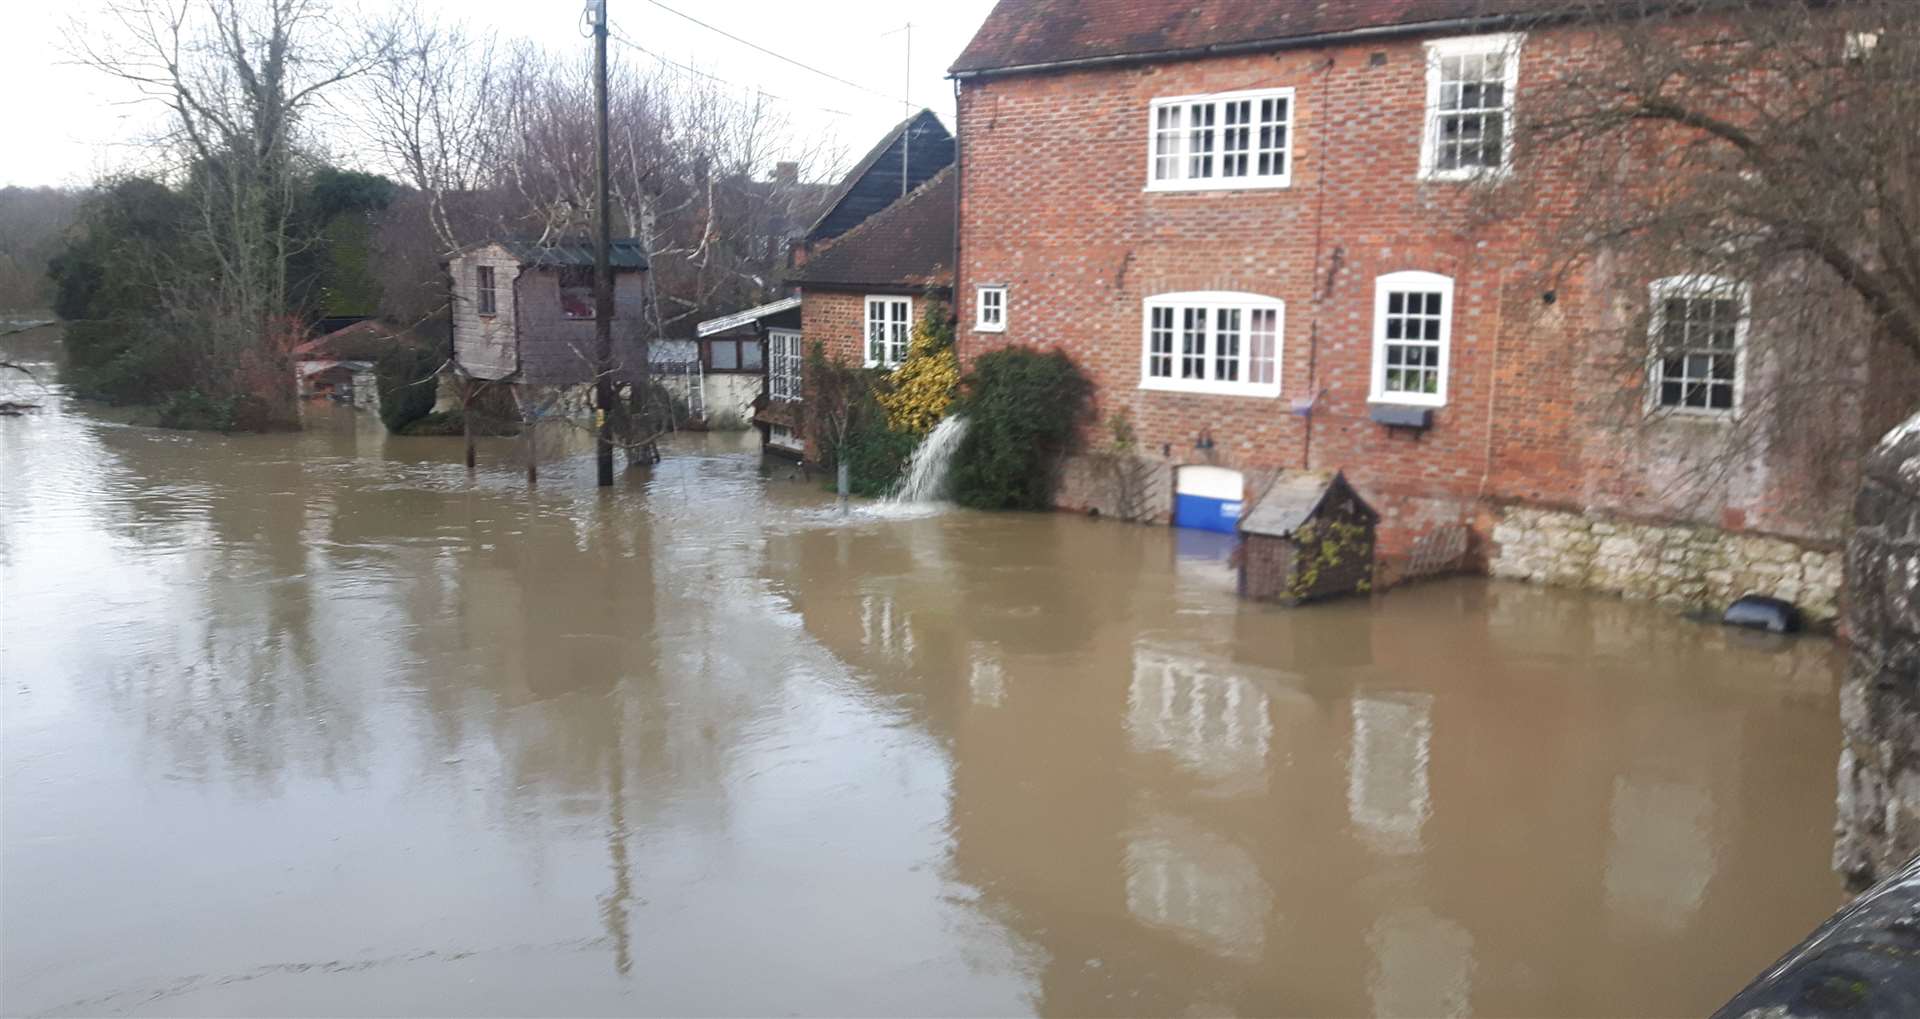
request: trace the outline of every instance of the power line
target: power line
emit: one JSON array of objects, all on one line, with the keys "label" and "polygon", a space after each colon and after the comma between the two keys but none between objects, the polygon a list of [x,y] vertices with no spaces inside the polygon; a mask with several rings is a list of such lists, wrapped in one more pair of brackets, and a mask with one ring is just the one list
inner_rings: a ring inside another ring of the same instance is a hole
[{"label": "power line", "polygon": [[736,42],[804,70],[847,86],[890,101],[901,101],[901,97],[892,96],[812,66],[765,47],[680,11],[657,0],[645,0],[651,5]]},{"label": "power line", "polygon": [[743,84],[674,60],[644,46],[627,37],[617,29],[610,26],[613,40],[661,63],[691,75],[695,75],[729,87],[777,101],[821,111],[835,116],[846,117],[854,116],[849,112],[793,99],[769,92],[757,86]]}]

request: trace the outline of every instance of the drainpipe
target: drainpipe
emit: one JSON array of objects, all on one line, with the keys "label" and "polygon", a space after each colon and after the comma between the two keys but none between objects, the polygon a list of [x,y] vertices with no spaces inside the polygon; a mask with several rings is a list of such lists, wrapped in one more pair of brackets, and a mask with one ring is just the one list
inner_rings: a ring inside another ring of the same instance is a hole
[{"label": "drainpipe", "polygon": [[960,328],[959,304],[963,292],[961,265],[962,240],[961,231],[964,220],[961,213],[964,197],[963,121],[961,106],[962,82],[956,78],[953,83],[956,116],[954,136],[955,156],[954,165],[956,198],[954,205],[954,238],[952,259],[953,291],[950,303],[950,323],[954,329],[956,358],[958,354]]},{"label": "drainpipe", "polygon": [[1328,189],[1325,174],[1329,163],[1327,156],[1332,118],[1328,109],[1331,75],[1336,61],[1330,55],[1322,69],[1322,88],[1320,106],[1316,113],[1321,121],[1321,136],[1318,157],[1317,191],[1314,224],[1314,247],[1312,264],[1314,275],[1314,307],[1309,332],[1309,355],[1308,404],[1304,418],[1301,469],[1310,471],[1314,412],[1319,401],[1320,389],[1317,377],[1317,352],[1322,306],[1331,288],[1331,280],[1322,281],[1320,268],[1324,234],[1325,205]]}]

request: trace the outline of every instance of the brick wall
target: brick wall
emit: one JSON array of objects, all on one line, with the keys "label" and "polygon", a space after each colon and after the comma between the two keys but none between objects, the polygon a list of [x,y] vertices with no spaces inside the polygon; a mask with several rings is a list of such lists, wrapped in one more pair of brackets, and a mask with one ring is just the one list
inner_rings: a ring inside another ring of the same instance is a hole
[{"label": "brick wall", "polygon": [[[959,339],[963,360],[1007,343],[1063,348],[1095,382],[1096,421],[1122,410],[1131,416],[1142,449],[1178,464],[1207,463],[1249,471],[1282,467],[1343,470],[1382,515],[1381,550],[1402,555],[1417,535],[1439,524],[1469,523],[1483,544],[1496,517],[1485,507],[1517,503],[1690,521],[1819,540],[1833,540],[1844,517],[1845,463],[1824,447],[1763,434],[1708,472],[1701,449],[1722,447],[1728,425],[1686,421],[1649,426],[1638,410],[1639,376],[1620,367],[1638,356],[1625,328],[1646,298],[1645,280],[1611,280],[1604,266],[1567,281],[1547,304],[1527,261],[1541,249],[1541,224],[1507,221],[1476,227],[1470,185],[1418,180],[1426,85],[1423,42],[1403,41],[964,82],[958,106],[963,172]],[[1243,291],[1286,301],[1278,399],[1140,390],[1142,301],[1152,294],[1196,290]],[[1263,87],[1294,87],[1292,186],[1275,190],[1147,192],[1150,100]],[[1375,278],[1404,269],[1440,273],[1456,281],[1447,400],[1425,432],[1393,430],[1369,420]],[[1534,87],[1593,48],[1572,29],[1530,36],[1521,60],[1517,107],[1523,118]],[[975,284],[1009,285],[1006,332],[973,332]],[[1747,364],[1750,397],[1768,382],[1765,337],[1754,337]],[[1843,400],[1823,419],[1844,436],[1860,435],[1860,408]],[[1313,399],[1311,418],[1293,409]]]}]

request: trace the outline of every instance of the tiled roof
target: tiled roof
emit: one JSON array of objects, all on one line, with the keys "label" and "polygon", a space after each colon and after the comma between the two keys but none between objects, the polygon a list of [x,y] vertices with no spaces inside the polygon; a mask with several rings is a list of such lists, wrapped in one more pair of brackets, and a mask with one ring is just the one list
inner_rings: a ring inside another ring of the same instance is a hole
[{"label": "tiled roof", "polygon": [[376,360],[383,354],[397,345],[419,345],[420,338],[406,328],[369,319],[314,338],[293,348],[290,355],[297,360]]},{"label": "tiled roof", "polygon": [[1566,8],[1565,0],[1000,0],[950,70],[955,76],[1094,58],[1166,54],[1203,55],[1207,48],[1271,43],[1275,45],[1333,34],[1474,20],[1492,23],[1507,18],[1545,15]]},{"label": "tiled roof", "polygon": [[802,286],[846,287],[867,286],[902,287],[951,286],[957,192],[955,171],[949,166],[910,194],[876,214],[809,259],[787,281]]}]

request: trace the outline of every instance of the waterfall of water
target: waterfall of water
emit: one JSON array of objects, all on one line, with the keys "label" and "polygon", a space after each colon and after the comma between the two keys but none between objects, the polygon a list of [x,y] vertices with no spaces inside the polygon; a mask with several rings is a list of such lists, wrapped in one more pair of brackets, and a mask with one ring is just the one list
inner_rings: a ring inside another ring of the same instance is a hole
[{"label": "waterfall of water", "polygon": [[912,454],[905,474],[887,501],[892,503],[907,504],[937,502],[945,497],[950,463],[966,432],[966,421],[958,415],[945,419],[930,432]]}]

